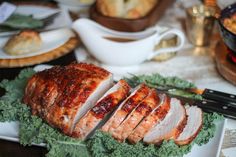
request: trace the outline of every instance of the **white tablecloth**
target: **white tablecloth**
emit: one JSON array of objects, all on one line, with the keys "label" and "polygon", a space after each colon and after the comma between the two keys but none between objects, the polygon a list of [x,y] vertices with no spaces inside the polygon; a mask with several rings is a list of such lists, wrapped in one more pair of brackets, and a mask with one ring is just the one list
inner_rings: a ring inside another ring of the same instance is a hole
[{"label": "white tablecloth", "polygon": [[[226,92],[236,94],[236,87],[224,79],[217,71],[214,59],[214,47],[217,41],[218,40],[213,40],[210,46],[203,48],[199,47],[195,47],[187,41],[183,49],[179,52],[178,52],[177,56],[167,61],[163,62],[148,61],[140,65],[135,66],[131,67],[113,67],[102,64],[87,56],[87,54],[84,49],[77,49],[76,54],[79,60],[95,63],[111,71],[117,79],[129,75],[129,73],[138,74],[144,74],[159,73],[165,76],[177,76],[184,79],[194,82],[199,88],[209,88]],[[184,21],[185,15],[184,9],[180,7],[179,2],[177,2],[167,11],[165,15],[159,23],[158,21],[158,25],[169,26],[178,28],[182,30],[182,25]],[[236,121],[232,120],[229,120],[226,129],[222,150],[221,156],[232,157],[236,157]]]}]

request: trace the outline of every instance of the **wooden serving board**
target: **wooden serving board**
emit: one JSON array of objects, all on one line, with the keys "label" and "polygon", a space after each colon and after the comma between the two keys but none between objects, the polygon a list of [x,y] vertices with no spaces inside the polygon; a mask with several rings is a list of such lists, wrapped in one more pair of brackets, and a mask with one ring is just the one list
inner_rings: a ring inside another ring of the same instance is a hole
[{"label": "wooden serving board", "polygon": [[227,55],[228,51],[226,46],[224,45],[223,41],[219,41],[215,48],[215,59],[217,67],[218,70],[221,75],[227,80],[235,85],[236,85],[236,64],[232,63],[227,57]]}]

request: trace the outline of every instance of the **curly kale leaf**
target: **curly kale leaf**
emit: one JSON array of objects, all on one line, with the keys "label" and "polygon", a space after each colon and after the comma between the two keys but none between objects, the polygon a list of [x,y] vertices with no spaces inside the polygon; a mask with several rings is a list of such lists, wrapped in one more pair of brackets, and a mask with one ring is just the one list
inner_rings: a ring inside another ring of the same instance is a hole
[{"label": "curly kale leaf", "polygon": [[8,80],[4,80],[0,83],[0,87],[4,89],[5,89],[5,95],[0,98],[0,122],[10,121],[14,121],[19,120],[19,117],[22,116],[30,115],[29,109],[26,105],[22,105],[21,102],[22,97],[23,97],[25,85],[26,85],[28,78],[29,78],[36,72],[32,70],[34,69],[26,69],[22,70],[16,79],[10,81]]},{"label": "curly kale leaf", "polygon": [[141,83],[145,83],[149,86],[157,89],[158,90],[164,91],[169,94],[174,96],[178,96],[200,100],[202,99],[202,96],[187,90],[188,89],[192,89],[197,87],[192,83],[185,80],[183,80],[177,77],[164,77],[161,75],[157,73],[154,74],[150,75],[137,75],[139,76],[134,75],[133,74],[131,78],[125,78],[126,81],[133,87],[134,87],[140,84]]},{"label": "curly kale leaf", "polygon": [[51,145],[50,150],[46,156],[49,157],[91,157],[87,149],[87,146],[85,142],[80,141],[70,138],[70,141],[69,139],[65,140],[53,140],[49,141],[50,147]]},{"label": "curly kale leaf", "polygon": [[25,106],[27,105],[22,105],[22,104],[19,100],[13,101],[15,102],[10,102],[2,100],[0,100],[0,122],[4,122],[9,121],[7,122],[13,121],[17,121],[21,118],[19,117],[29,117],[30,113],[31,115],[29,107]]},{"label": "curly kale leaf", "polygon": [[214,137],[216,129],[216,123],[219,121],[224,119],[224,117],[223,116],[216,113],[204,113],[203,120],[203,126],[200,132],[194,141],[196,144],[200,145],[200,146],[205,144],[209,142],[210,139]]},{"label": "curly kale leaf", "polygon": [[38,144],[44,143],[48,144],[46,145],[49,151],[46,156],[49,157],[62,157],[66,156],[73,157],[88,157],[90,156],[85,142],[66,136],[60,133],[59,131],[52,127],[42,121],[42,119],[36,116],[31,116],[31,117],[27,119],[23,122],[21,120],[20,125],[20,143],[24,145],[32,145],[33,143]]},{"label": "curly kale leaf", "polygon": [[155,151],[155,147],[152,145],[146,146],[141,143],[138,143],[134,145],[131,145],[127,143],[120,143],[118,142],[113,138],[109,134],[98,131],[97,131],[93,137],[88,141],[88,148],[89,148],[92,155],[92,156],[97,157],[123,157],[127,156],[132,157],[152,157]]},{"label": "curly kale leaf", "polygon": [[24,92],[24,89],[28,80],[35,72],[33,69],[29,68],[21,71],[16,79],[12,80],[4,80],[0,83],[0,87],[5,89],[6,92],[4,96],[0,98],[0,100],[5,100],[10,103],[17,100],[21,100],[23,96]]},{"label": "curly kale leaf", "polygon": [[131,78],[125,78],[132,87],[134,87],[138,85],[143,82],[151,86],[156,87],[158,86],[163,87],[172,87],[182,89],[196,88],[196,86],[192,83],[185,80],[181,79],[177,77],[164,77],[161,75],[157,73],[150,75],[137,75],[139,76],[134,75],[133,74]]}]

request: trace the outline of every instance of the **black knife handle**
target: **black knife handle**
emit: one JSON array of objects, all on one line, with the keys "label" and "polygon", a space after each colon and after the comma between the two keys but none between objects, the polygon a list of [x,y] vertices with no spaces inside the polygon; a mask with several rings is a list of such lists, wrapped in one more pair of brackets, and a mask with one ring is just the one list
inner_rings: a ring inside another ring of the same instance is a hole
[{"label": "black knife handle", "polygon": [[209,100],[213,100],[224,103],[232,103],[236,105],[236,95],[232,94],[230,94],[222,92],[209,89],[205,89],[202,95],[203,98]]},{"label": "black knife handle", "polygon": [[215,102],[213,101],[204,100],[200,101],[197,101],[192,104],[195,105],[203,109],[203,111],[208,112],[216,112],[225,116],[226,117],[233,119],[236,119],[236,107],[226,103],[225,104],[223,103]]}]

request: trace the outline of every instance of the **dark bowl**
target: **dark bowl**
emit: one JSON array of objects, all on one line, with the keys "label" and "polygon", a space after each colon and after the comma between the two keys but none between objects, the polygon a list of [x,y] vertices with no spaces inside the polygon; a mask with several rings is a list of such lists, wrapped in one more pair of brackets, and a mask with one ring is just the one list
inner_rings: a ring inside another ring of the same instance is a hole
[{"label": "dark bowl", "polygon": [[228,6],[224,9],[222,10],[219,18],[218,21],[220,33],[223,40],[227,47],[235,54],[236,54],[236,34],[228,30],[223,24],[223,20],[226,18],[231,17],[235,12],[236,14],[236,3],[233,4]]},{"label": "dark bowl", "polygon": [[174,1],[175,0],[160,0],[156,5],[147,15],[141,18],[135,19],[126,19],[111,17],[105,16],[100,13],[96,8],[96,4],[93,5],[90,9],[90,18],[104,26],[118,31],[131,32],[136,32],[141,31],[155,24],[163,15],[165,11]]}]

